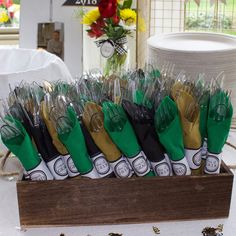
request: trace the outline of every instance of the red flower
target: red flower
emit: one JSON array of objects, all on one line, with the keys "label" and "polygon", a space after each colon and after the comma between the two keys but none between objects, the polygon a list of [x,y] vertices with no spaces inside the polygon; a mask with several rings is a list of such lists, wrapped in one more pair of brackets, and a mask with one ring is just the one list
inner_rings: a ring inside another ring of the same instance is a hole
[{"label": "red flower", "polygon": [[98,7],[99,7],[99,9],[100,13],[103,18],[109,18],[115,15],[117,10],[117,0],[101,0]]},{"label": "red flower", "polygon": [[105,23],[103,18],[99,18],[96,22],[97,26],[101,27],[99,28],[104,28],[105,27]]},{"label": "red flower", "polygon": [[3,5],[4,7],[5,3],[5,0],[0,0],[0,6]]},{"label": "red flower", "polygon": [[120,20],[119,16],[115,15],[112,17],[113,24],[114,23],[116,26],[120,21]]},{"label": "red flower", "polygon": [[6,0],[5,2],[7,3],[5,3],[7,8],[8,8],[13,5],[13,1],[11,0]]},{"label": "red flower", "polygon": [[88,35],[92,38],[97,38],[101,37],[104,33],[103,29],[101,28],[99,24],[94,23],[91,25],[91,29],[89,30],[88,31]]}]

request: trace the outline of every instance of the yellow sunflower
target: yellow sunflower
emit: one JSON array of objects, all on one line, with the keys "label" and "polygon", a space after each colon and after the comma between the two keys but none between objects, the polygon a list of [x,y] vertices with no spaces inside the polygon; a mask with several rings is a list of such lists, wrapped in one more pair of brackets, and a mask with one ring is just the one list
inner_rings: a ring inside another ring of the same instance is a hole
[{"label": "yellow sunflower", "polygon": [[9,17],[6,10],[4,9],[0,9],[0,23],[4,23],[8,22],[9,18]]},{"label": "yellow sunflower", "polygon": [[89,25],[89,26],[91,25],[100,18],[100,13],[98,8],[91,10],[84,15],[82,20],[82,24]]},{"label": "yellow sunflower", "polygon": [[120,11],[120,15],[121,19],[125,22],[125,24],[129,26],[135,24],[136,24],[137,15],[135,11],[131,9],[124,9]]}]

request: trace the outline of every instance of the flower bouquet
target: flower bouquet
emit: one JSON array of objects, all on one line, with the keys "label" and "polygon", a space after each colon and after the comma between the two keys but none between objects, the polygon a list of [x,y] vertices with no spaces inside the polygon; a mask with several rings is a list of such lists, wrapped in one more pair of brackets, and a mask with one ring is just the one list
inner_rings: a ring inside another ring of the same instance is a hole
[{"label": "flower bouquet", "polygon": [[127,36],[132,36],[132,33],[136,31],[136,23],[137,15],[135,11],[131,9],[132,4],[132,0],[101,0],[97,8],[93,9],[88,12],[83,14],[82,24],[88,26],[87,33],[92,38],[99,39],[95,41],[95,42],[98,47],[100,47],[101,55],[106,59],[105,74],[108,75],[116,72],[122,69],[126,61],[127,57],[128,50],[127,45]]},{"label": "flower bouquet", "polygon": [[0,26],[4,26],[4,27],[8,26],[12,26],[13,23],[18,23],[19,19],[19,5],[15,4],[14,4],[13,0],[0,0]]}]

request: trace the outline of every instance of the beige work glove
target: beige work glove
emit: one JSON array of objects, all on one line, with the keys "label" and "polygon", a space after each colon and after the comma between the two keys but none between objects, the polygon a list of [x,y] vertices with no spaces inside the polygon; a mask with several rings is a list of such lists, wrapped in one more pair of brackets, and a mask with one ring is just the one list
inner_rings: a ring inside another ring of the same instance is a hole
[{"label": "beige work glove", "polygon": [[129,177],[133,176],[133,172],[127,160],[112,141],[110,137],[106,131],[104,127],[104,118],[102,110],[102,108],[98,105],[94,103],[90,102],[89,102],[85,105],[84,110],[84,112],[82,118],[83,121],[85,125],[89,131],[95,143],[98,147],[104,154],[106,158],[110,164],[116,176],[120,178]]},{"label": "beige work glove", "polygon": [[192,170],[192,173],[197,175],[201,174],[201,138],[199,126],[200,124],[200,110],[195,98],[193,96],[189,90],[189,87],[182,86],[178,85],[174,86],[174,90],[172,93],[174,99],[177,105],[179,112],[183,131],[183,135],[185,151],[185,155],[188,161],[189,165]]}]

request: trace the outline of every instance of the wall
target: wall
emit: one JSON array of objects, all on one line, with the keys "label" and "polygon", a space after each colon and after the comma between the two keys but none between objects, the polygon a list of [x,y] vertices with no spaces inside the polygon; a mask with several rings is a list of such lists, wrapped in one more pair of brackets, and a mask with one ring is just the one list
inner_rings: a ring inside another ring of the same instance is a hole
[{"label": "wall", "polygon": [[[80,20],[75,18],[75,13],[76,7],[61,7],[65,0],[53,0],[53,21],[62,22],[64,23],[65,31],[65,46],[65,61],[73,77],[81,74],[82,68],[82,27],[80,23]],[[34,49],[37,48],[37,27],[38,23],[48,22],[50,18],[50,0],[21,0],[21,8],[20,31],[20,42],[19,44],[21,48],[30,48]]]}]

